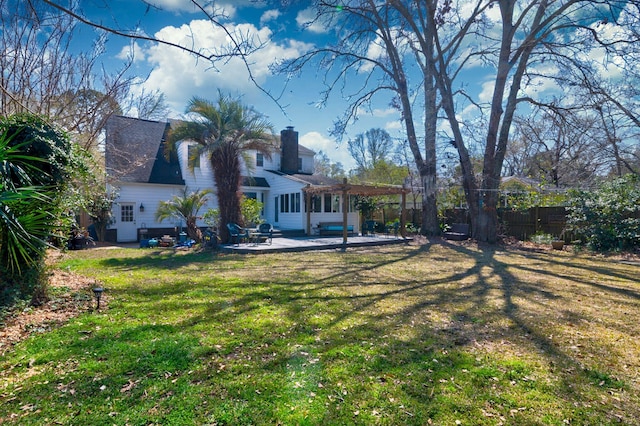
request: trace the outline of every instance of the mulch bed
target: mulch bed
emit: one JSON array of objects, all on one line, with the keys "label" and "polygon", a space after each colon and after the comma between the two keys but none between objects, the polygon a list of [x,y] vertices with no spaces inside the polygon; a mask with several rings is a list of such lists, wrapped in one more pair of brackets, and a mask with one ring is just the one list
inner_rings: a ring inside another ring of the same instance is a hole
[{"label": "mulch bed", "polygon": [[[49,279],[52,297],[45,303],[36,307],[30,306],[20,311],[11,313],[0,322],[0,356],[4,355],[12,346],[33,334],[46,332],[65,323],[70,319],[82,313],[93,309],[94,303],[92,288],[95,287],[95,280],[70,272],[57,269],[53,269]],[[53,253],[54,258],[59,255]]]}]

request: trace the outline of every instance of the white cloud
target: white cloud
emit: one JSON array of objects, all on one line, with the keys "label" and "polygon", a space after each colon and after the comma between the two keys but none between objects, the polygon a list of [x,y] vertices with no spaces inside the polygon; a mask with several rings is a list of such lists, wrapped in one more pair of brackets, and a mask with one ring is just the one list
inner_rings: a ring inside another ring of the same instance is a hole
[{"label": "white cloud", "polygon": [[[195,5],[193,1],[189,0],[146,0],[149,4],[163,10],[178,13],[182,12],[189,13],[202,13],[201,9]],[[218,15],[225,16],[232,19],[236,13],[236,8],[239,4],[224,4],[210,3],[212,4],[201,3],[204,10],[213,15]]]},{"label": "white cloud", "polygon": [[319,34],[325,33],[328,31],[326,25],[324,25],[322,21],[317,19],[316,13],[313,8],[307,8],[299,11],[296,17],[296,21],[299,27],[303,28],[308,31]]},{"label": "white cloud", "polygon": [[489,103],[492,101],[495,84],[495,80],[489,80],[482,83],[482,89],[478,96],[479,103]]},{"label": "white cloud", "polygon": [[[214,69],[209,61],[203,58],[195,58],[193,54],[162,44],[154,44],[144,51],[146,59],[153,69],[145,85],[148,90],[158,89],[165,94],[168,103],[175,112],[182,112],[190,98],[196,95],[208,98],[216,98],[218,89],[233,95],[240,94],[247,96],[255,95],[258,91],[254,84],[250,81],[246,65],[240,58],[234,57],[225,62],[214,64],[219,70]],[[269,66],[274,60],[296,57],[304,50],[309,49],[309,45],[291,40],[286,44],[278,44],[270,40],[272,33],[267,27],[259,29],[250,24],[227,24],[226,29],[233,34],[241,34],[256,38],[265,43],[264,47],[248,56],[247,61],[251,67],[252,75],[259,84],[263,84],[271,74]],[[179,27],[168,26],[157,32],[154,37],[200,52],[205,55],[222,51],[229,42],[227,33],[207,20],[194,20]]]},{"label": "white cloud", "polygon": [[273,10],[268,10],[264,12],[261,16],[260,21],[260,25],[264,25],[267,22],[276,20],[280,17],[281,13],[280,11],[276,9],[271,9]]},{"label": "white cloud", "polygon": [[373,114],[371,114],[375,117],[381,117],[379,118],[387,117],[390,115],[396,115],[400,112],[396,109],[394,108],[380,109],[378,108],[373,110]]},{"label": "white cloud", "polygon": [[346,171],[354,167],[354,161],[348,152],[345,145],[338,145],[335,140],[325,136],[319,132],[313,131],[304,134],[299,137],[300,144],[318,153],[321,151],[326,154],[331,161],[335,163],[340,162]]},{"label": "white cloud", "polygon": [[403,124],[400,120],[396,120],[388,122],[385,125],[385,130],[386,130],[390,133],[400,131],[404,129]]},{"label": "white cloud", "polygon": [[136,63],[142,62],[146,60],[146,56],[144,51],[138,42],[134,42],[127,46],[123,46],[122,50],[115,56],[119,59],[126,61],[133,59],[133,62]]},{"label": "white cloud", "polygon": [[310,149],[316,152],[322,151],[328,154],[332,151],[336,149],[337,145],[335,140],[329,138],[316,131],[312,131],[304,134],[299,139],[301,144]]}]

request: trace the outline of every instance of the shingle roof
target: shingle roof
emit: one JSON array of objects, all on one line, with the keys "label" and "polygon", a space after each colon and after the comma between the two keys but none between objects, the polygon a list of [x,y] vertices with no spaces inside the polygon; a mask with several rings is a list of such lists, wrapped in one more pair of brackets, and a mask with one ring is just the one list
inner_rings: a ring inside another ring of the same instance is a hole
[{"label": "shingle roof", "polygon": [[270,186],[267,181],[264,177],[256,177],[242,176],[242,186],[249,187],[260,187],[269,188]]},{"label": "shingle roof", "polygon": [[314,185],[335,185],[340,183],[340,181],[336,179],[330,178],[326,176],[314,174],[289,174],[274,170],[267,170],[268,172],[294,180],[304,184]]},{"label": "shingle roof", "polygon": [[174,153],[168,161],[164,155],[164,145],[169,127],[169,123],[138,119],[114,115],[107,120],[106,131],[105,161],[108,173],[119,181],[130,182],[175,184],[184,185],[177,157]]},{"label": "shingle roof", "polygon": [[[314,155],[317,153],[316,152],[298,143],[298,152],[299,154],[310,155]],[[282,143],[281,137],[278,133],[277,135],[273,135],[276,141],[277,150],[274,152],[281,153]]]}]

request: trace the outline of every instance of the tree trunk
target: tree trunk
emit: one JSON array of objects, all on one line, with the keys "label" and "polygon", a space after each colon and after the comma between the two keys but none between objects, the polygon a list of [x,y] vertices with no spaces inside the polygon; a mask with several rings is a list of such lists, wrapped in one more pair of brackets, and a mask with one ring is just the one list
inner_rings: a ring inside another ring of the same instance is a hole
[{"label": "tree trunk", "polygon": [[422,218],[421,235],[432,236],[439,235],[440,231],[437,214],[436,193],[436,178],[435,173],[429,172],[428,167],[423,167],[420,171],[421,175],[422,191]]},{"label": "tree trunk", "polygon": [[239,192],[240,184],[240,161],[237,154],[229,145],[218,149],[211,157],[211,162],[216,182],[221,228],[219,232],[222,241],[228,241],[230,236],[226,225],[230,223],[235,223],[241,226],[243,225],[240,214],[240,196]]},{"label": "tree trunk", "polygon": [[195,217],[190,217],[187,221],[187,233],[189,237],[199,243],[202,241],[202,233],[200,229],[197,225]]}]

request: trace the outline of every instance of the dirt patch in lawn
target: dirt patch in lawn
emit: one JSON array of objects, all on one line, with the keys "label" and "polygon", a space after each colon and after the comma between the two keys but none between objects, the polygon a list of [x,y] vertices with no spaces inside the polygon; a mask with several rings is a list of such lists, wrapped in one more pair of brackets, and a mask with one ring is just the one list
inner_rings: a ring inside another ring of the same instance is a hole
[{"label": "dirt patch in lawn", "polygon": [[[0,356],[4,355],[12,346],[33,334],[46,332],[65,323],[71,318],[94,308],[92,287],[95,287],[95,280],[68,271],[52,268],[49,277],[49,301],[37,307],[30,306],[20,311],[10,313],[0,325]],[[47,262],[50,264],[60,257],[60,252],[50,252]]]}]

